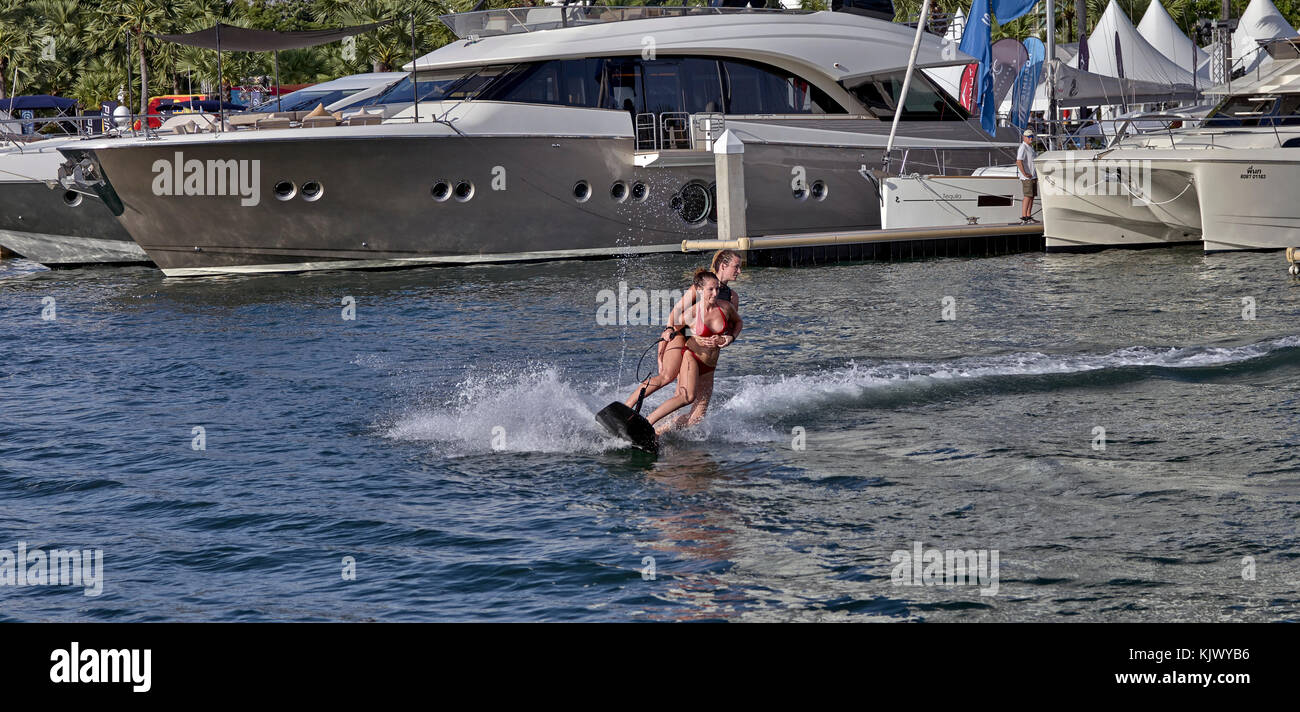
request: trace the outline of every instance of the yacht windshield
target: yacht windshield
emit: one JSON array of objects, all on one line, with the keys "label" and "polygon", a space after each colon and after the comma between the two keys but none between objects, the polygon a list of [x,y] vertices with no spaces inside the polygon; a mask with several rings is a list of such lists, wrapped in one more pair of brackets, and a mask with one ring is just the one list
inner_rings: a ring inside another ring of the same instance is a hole
[{"label": "yacht windshield", "polygon": [[1233,95],[1228,97],[1208,115],[1203,125],[1209,127],[1300,125],[1300,95]]},{"label": "yacht windshield", "polygon": [[[477,67],[418,73],[416,85],[420,101],[454,100],[471,98],[491,80],[508,67]],[[412,103],[412,79],[408,75],[384,92],[353,105],[355,107],[388,104]]]},{"label": "yacht windshield", "polygon": [[[922,72],[916,72],[913,77],[903,108],[902,120],[924,120],[928,121],[967,120],[970,115],[958,103],[937,87]],[[852,87],[850,91],[880,119],[892,119],[905,76],[903,71],[889,75],[873,77]]]},{"label": "yacht windshield", "polygon": [[293,92],[285,95],[278,100],[273,99],[257,107],[254,111],[265,112],[273,112],[282,111],[287,112],[312,110],[318,105],[327,106],[360,91],[365,87],[357,87],[332,91],[326,90],[310,91],[306,89]]}]

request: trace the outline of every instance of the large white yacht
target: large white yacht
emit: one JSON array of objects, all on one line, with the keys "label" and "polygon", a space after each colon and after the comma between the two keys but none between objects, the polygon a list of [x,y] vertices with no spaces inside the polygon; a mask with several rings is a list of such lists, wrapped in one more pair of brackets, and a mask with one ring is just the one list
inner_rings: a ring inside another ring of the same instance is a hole
[{"label": "large white yacht", "polygon": [[1124,137],[1104,150],[1047,152],[1038,157],[1046,249],[1050,251],[1077,251],[1121,247],[1148,247],[1201,242],[1206,252],[1281,248],[1300,245],[1300,201],[1296,200],[1297,159],[1300,155],[1300,61],[1292,39],[1271,44],[1267,50],[1277,59],[1261,76],[1216,89],[1226,96],[1200,125]]},{"label": "large white yacht", "polygon": [[[443,17],[459,38],[413,63],[420,102],[376,124],[264,130],[89,142],[63,148],[64,154],[157,264],[170,276],[591,257],[680,250],[681,241],[716,235],[713,142],[725,127],[743,140],[748,229],[751,235],[880,227],[880,187],[868,169],[881,165],[915,30],[859,14],[694,7],[630,7],[582,6],[495,10]],[[949,97],[918,73],[904,104],[894,168],[955,174],[1012,160],[1016,140],[1009,130],[993,140]],[[973,61],[927,34],[916,66],[949,66]]]}]

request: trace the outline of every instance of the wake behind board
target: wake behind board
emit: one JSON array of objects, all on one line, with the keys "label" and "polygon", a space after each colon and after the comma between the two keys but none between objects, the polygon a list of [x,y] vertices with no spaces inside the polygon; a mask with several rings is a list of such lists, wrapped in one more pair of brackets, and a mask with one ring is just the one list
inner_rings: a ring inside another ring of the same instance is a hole
[{"label": "wake behind board", "polygon": [[658,441],[654,428],[645,418],[622,402],[614,402],[597,413],[596,418],[612,435],[631,442],[635,447],[653,453],[658,451]]}]

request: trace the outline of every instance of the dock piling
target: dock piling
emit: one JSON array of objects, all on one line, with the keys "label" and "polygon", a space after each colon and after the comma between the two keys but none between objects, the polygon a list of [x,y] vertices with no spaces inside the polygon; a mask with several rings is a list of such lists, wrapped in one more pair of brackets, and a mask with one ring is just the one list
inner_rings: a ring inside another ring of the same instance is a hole
[{"label": "dock piling", "polygon": [[[718,240],[724,242],[739,241],[748,243],[746,221],[743,160],[745,148],[743,142],[731,130],[726,130],[714,144],[716,196],[717,204],[717,224]],[[740,249],[742,261],[748,262],[747,246]]]}]

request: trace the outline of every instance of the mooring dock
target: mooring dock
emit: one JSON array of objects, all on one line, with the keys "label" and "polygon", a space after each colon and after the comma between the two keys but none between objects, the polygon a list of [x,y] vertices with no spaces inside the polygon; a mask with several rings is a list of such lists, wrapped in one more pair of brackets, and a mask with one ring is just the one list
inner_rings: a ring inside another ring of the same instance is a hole
[{"label": "mooring dock", "polygon": [[1044,244],[1042,223],[1020,224],[1011,223],[928,228],[904,228],[773,235],[722,240],[682,241],[683,252],[731,249],[739,251],[748,264],[759,266],[789,266],[812,265],[848,261],[893,261],[937,257],[992,256],[1043,250]]},{"label": "mooring dock", "polygon": [[[748,234],[744,180],[744,143],[731,130],[725,130],[710,145],[714,160],[717,209],[717,239],[682,241],[682,252],[730,249],[739,251],[748,264],[770,266],[796,266],[848,261],[888,261],[935,257],[988,256],[1044,250],[1044,235],[1042,223],[978,223],[978,217],[967,216],[967,224],[778,234],[752,236]],[[1001,205],[1014,209],[1013,198],[999,195]]]}]

